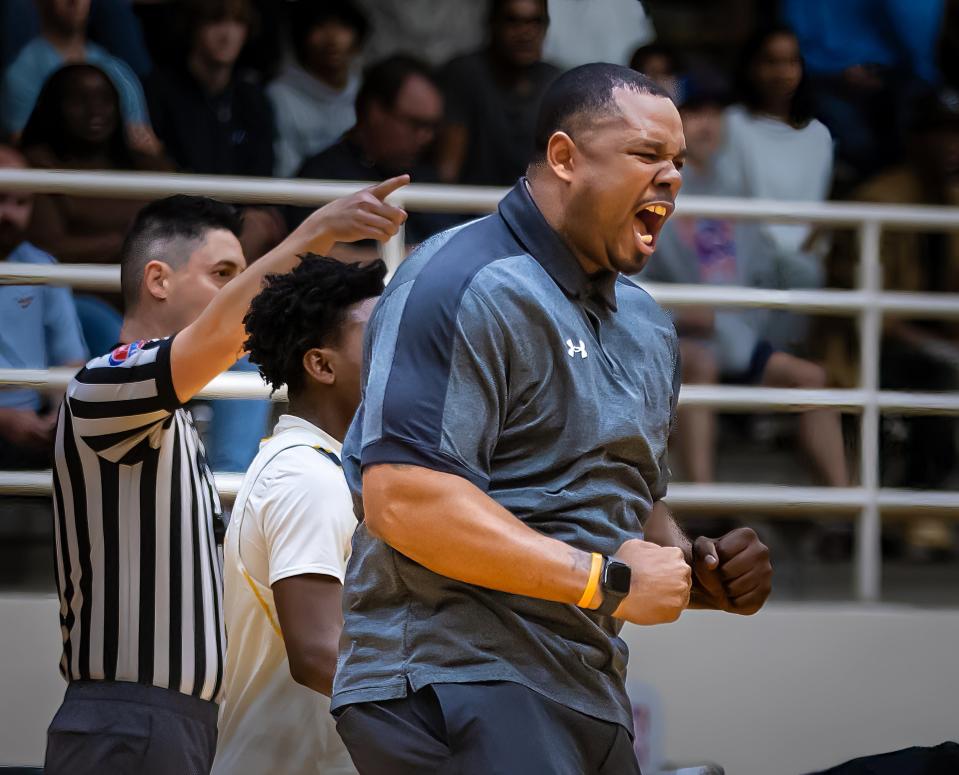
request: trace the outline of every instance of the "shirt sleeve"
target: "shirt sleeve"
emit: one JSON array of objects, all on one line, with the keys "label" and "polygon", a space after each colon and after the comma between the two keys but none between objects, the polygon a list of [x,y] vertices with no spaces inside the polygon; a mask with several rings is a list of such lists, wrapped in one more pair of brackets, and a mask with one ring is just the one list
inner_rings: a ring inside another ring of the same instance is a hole
[{"label": "shirt sleeve", "polygon": [[142,340],[121,346],[109,353],[91,361],[77,375],[68,387],[67,398],[76,434],[99,455],[115,463],[136,462],[138,450],[181,404],[173,386],[170,358],[173,337],[155,340]]},{"label": "shirt sleeve", "polygon": [[150,124],[146,100],[142,85],[134,72],[125,62],[109,55],[100,65],[108,72],[119,93],[122,113],[125,120],[131,124]]},{"label": "shirt sleeve", "polygon": [[49,362],[53,365],[82,362],[88,358],[87,349],[71,291],[67,288],[48,285],[45,289],[44,320],[44,328]]},{"label": "shirt sleeve", "polygon": [[484,490],[489,487],[491,460],[505,424],[508,364],[506,340],[501,325],[486,300],[468,287],[458,292],[450,287],[450,278],[437,273],[418,277],[404,300],[402,292],[392,294],[380,308],[371,337],[371,355],[362,416],[361,467],[384,463],[411,464],[462,476]]},{"label": "shirt sleeve", "polygon": [[272,475],[261,479],[262,499],[259,504],[259,517],[267,548],[270,586],[283,578],[306,574],[320,574],[333,577],[343,583],[352,535],[356,525],[351,498],[340,468],[316,450],[305,445],[282,451],[271,463]]},{"label": "shirt sleeve", "polygon": [[0,90],[0,117],[2,117],[2,127],[5,134],[22,133],[32,111],[44,79],[44,74],[39,74],[24,66],[18,59],[5,72]]}]

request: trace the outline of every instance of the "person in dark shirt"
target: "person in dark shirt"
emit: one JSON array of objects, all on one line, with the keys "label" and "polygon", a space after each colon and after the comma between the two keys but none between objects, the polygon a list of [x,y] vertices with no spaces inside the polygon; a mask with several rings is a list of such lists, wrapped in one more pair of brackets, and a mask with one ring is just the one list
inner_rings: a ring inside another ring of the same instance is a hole
[{"label": "person in dark shirt", "polygon": [[540,100],[546,88],[560,72],[558,68],[541,61],[543,44],[549,21],[546,0],[494,0],[490,7],[490,44],[487,49],[452,60],[442,73],[446,103],[446,118],[438,147],[438,166],[442,181],[484,185],[512,185],[524,172],[533,153],[535,121]]},{"label": "person in dark shirt", "polygon": [[[409,172],[416,183],[436,182],[438,178],[435,170],[426,158],[443,114],[443,99],[429,65],[406,55],[394,55],[366,69],[356,103],[357,123],[338,143],[306,160],[298,173],[299,178],[343,180],[371,180]],[[456,222],[456,218],[440,213],[410,213],[406,226],[407,243],[416,244]],[[287,225],[294,229],[310,212],[310,208],[289,208]]]},{"label": "person in dark shirt", "polygon": [[149,105],[156,132],[179,167],[193,173],[270,176],[273,168],[273,111],[263,89],[248,75],[235,67],[255,20],[250,0],[190,0],[186,7],[190,44],[186,62],[179,67],[162,70],[148,84]]}]

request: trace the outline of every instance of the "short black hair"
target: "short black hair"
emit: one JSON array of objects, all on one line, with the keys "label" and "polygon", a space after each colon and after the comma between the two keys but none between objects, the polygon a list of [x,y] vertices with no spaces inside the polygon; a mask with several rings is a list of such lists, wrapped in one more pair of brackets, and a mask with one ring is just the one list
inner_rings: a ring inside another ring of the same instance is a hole
[{"label": "short black hair", "polygon": [[294,393],[304,385],[303,356],[309,349],[337,344],[349,307],[359,302],[382,295],[387,266],[380,260],[363,263],[348,263],[309,253],[303,256],[300,264],[289,273],[268,275],[264,287],[253,300],[244,321],[248,337],[245,345],[251,362],[258,365],[261,376],[275,390],[285,384]]},{"label": "short black hair", "polygon": [[[152,202],[140,211],[125,238],[121,251],[121,289],[125,308],[129,311],[135,308],[138,300],[145,267],[152,260],[160,260],[172,266],[181,265],[187,261],[198,243],[212,230],[227,230],[239,238],[242,226],[241,212],[231,205],[207,197],[178,194]],[[182,244],[172,246],[175,241]]]},{"label": "short black hair", "polygon": [[534,138],[535,146],[534,163],[543,161],[550,136],[561,130],[572,136],[587,122],[619,112],[613,92],[620,88],[670,99],[671,95],[655,82],[646,76],[627,67],[605,63],[590,63],[571,69],[554,80],[543,95],[538,114]]},{"label": "short black hair", "polygon": [[395,104],[398,94],[410,76],[416,75],[425,79],[439,90],[434,72],[430,65],[415,57],[403,54],[395,54],[369,66],[364,72],[362,83],[356,98],[356,112],[358,116],[365,115],[370,103],[375,101],[387,108],[392,108]]},{"label": "short black hair", "polygon": [[300,61],[305,60],[308,38],[313,29],[330,21],[337,21],[355,30],[358,46],[362,45],[369,33],[369,23],[367,17],[352,0],[300,0],[291,7],[289,17],[291,37],[295,52]]}]

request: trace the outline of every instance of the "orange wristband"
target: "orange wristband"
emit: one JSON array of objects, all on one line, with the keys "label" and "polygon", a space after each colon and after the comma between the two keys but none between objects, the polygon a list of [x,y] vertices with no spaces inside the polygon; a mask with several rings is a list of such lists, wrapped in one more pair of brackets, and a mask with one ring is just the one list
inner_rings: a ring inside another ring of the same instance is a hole
[{"label": "orange wristband", "polygon": [[603,563],[603,556],[595,551],[592,555],[592,561],[590,573],[588,581],[581,598],[577,604],[577,607],[583,608],[589,605],[598,587]]}]

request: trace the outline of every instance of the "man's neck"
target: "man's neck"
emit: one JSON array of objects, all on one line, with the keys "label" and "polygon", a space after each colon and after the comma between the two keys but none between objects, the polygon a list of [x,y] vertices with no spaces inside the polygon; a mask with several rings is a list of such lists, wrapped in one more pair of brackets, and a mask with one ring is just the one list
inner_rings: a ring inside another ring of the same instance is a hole
[{"label": "man's neck", "polygon": [[156,339],[170,336],[176,332],[171,327],[143,314],[124,317],[119,339],[121,343],[127,343],[144,339]]},{"label": "man's neck", "polygon": [[195,54],[190,54],[187,65],[189,71],[207,93],[213,95],[219,94],[225,90],[230,82],[233,71],[232,65],[225,65],[218,63],[214,63]]},{"label": "man's neck", "polygon": [[319,428],[341,443],[345,436],[352,418],[345,415],[334,395],[319,401],[316,396],[293,394],[288,397],[289,403],[289,414],[307,421]]},{"label": "man's neck", "polygon": [[575,245],[568,235],[565,224],[565,205],[557,188],[537,179],[535,174],[528,172],[529,176],[523,180],[528,192],[542,215],[552,229],[559,234],[580,265],[584,272],[591,275],[604,271],[604,267],[596,263]]},{"label": "man's neck", "polygon": [[84,61],[86,57],[86,38],[85,31],[81,29],[68,32],[45,25],[42,29],[42,36],[60,55],[65,62],[75,62]]}]

